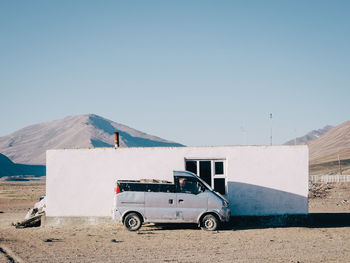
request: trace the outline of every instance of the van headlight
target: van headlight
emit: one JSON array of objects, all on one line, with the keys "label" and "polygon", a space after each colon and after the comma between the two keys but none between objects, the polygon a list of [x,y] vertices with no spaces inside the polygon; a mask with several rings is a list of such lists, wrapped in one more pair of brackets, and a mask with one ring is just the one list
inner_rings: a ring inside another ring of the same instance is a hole
[{"label": "van headlight", "polygon": [[228,208],[229,205],[227,201],[226,200],[222,200],[222,204],[223,208]]}]

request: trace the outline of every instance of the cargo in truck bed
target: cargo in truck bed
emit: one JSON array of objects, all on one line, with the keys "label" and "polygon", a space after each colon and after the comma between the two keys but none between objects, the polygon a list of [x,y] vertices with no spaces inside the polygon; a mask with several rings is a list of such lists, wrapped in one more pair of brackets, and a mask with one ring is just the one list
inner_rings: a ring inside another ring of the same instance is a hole
[{"label": "cargo in truck bed", "polygon": [[140,180],[118,180],[117,182],[120,192],[128,191],[147,192],[175,192],[175,185],[171,182],[162,180],[150,179],[142,179]]}]

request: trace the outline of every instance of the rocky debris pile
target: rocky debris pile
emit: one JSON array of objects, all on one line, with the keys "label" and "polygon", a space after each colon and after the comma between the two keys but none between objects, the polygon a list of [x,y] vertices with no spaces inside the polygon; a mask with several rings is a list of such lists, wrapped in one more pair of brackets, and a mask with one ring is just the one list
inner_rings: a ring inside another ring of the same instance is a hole
[{"label": "rocky debris pile", "polygon": [[328,194],[329,191],[333,188],[331,185],[327,184],[312,184],[309,189],[309,198],[326,198]]},{"label": "rocky debris pile", "polygon": [[41,218],[43,214],[44,216],[46,209],[46,201],[45,196],[41,196],[39,202],[35,203],[34,207],[28,211],[25,217],[25,220],[15,223],[13,223],[11,224],[17,228],[33,227],[42,225],[41,224]]},{"label": "rocky debris pile", "polygon": [[348,206],[350,203],[348,200],[344,199],[345,200],[341,200],[341,201],[337,203],[337,206]]}]

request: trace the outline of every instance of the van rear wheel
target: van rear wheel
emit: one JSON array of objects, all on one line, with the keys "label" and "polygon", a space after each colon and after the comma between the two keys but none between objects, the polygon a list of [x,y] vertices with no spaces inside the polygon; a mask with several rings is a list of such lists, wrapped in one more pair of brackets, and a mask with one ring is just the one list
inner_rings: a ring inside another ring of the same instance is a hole
[{"label": "van rear wheel", "polygon": [[211,231],[215,231],[218,227],[219,222],[218,222],[217,218],[213,215],[209,214],[209,215],[204,216],[201,223],[201,228],[204,230]]},{"label": "van rear wheel", "polygon": [[139,215],[135,213],[131,213],[127,215],[126,216],[124,220],[124,226],[125,226],[127,230],[132,231],[136,231],[141,227],[142,223],[141,219]]}]

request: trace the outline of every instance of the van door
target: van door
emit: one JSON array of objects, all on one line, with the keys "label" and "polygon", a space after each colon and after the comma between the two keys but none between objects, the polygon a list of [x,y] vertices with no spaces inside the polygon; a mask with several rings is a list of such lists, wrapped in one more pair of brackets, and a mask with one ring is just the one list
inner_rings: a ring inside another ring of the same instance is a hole
[{"label": "van door", "polygon": [[199,181],[194,178],[188,177],[176,177],[175,180],[177,185],[176,200],[177,207],[176,210],[176,217],[178,221],[187,222],[197,222],[197,217],[208,209],[208,193],[204,192],[204,187]]},{"label": "van door", "polygon": [[176,193],[160,192],[145,192],[145,220],[153,222],[167,222],[176,220]]}]

